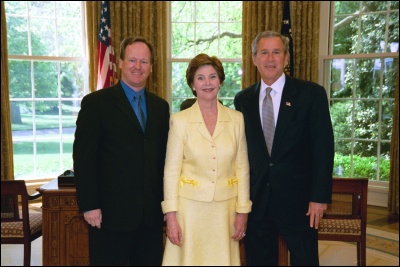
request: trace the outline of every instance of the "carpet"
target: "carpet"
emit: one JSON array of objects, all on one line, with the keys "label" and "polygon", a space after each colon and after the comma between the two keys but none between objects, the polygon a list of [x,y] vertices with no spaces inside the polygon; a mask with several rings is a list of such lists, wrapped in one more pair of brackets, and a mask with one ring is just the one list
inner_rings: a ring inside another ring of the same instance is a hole
[{"label": "carpet", "polygon": [[396,234],[383,231],[370,228],[367,228],[367,233],[366,242],[367,248],[379,251],[388,254],[399,257],[399,235],[396,235]]},{"label": "carpet", "polygon": [[[367,227],[367,235],[366,239],[367,247],[367,266],[399,266],[399,235],[394,233],[379,230]],[[332,241],[319,241],[320,266],[357,266],[355,243]],[[1,266],[22,266],[23,245],[3,245],[1,247]],[[42,237],[32,242],[32,255],[31,266],[42,266]],[[41,206],[39,203],[37,206],[33,205],[33,209],[39,212],[41,211]]]},{"label": "carpet", "polygon": [[[366,266],[399,266],[399,236],[398,234],[367,228],[367,247]],[[356,244],[353,242],[325,241],[319,241],[319,246],[320,266],[357,266],[356,248]]]},{"label": "carpet", "polygon": [[[399,266],[398,247],[399,236],[397,234],[371,229],[367,229],[367,266]],[[356,251],[354,243],[350,243],[331,241],[320,241],[319,250],[320,248],[320,266],[356,266]],[[1,244],[1,266],[22,266],[23,245],[13,245]],[[31,266],[42,266],[42,236],[36,240],[32,242],[32,257]]]}]

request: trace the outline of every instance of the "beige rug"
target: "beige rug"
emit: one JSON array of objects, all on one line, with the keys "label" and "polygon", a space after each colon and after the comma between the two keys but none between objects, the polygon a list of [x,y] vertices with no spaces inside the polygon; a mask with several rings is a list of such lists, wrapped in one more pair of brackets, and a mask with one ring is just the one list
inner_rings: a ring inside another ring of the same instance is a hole
[{"label": "beige rug", "polygon": [[[399,266],[399,235],[383,231],[367,228],[367,251],[366,266]],[[356,247],[355,243],[331,241],[319,241],[320,266],[357,266]]]},{"label": "beige rug", "polygon": [[367,248],[375,250],[399,257],[399,235],[370,228],[367,228],[367,236],[366,238]]},{"label": "beige rug", "polygon": [[[397,234],[367,228],[367,266],[399,266],[399,235]],[[356,266],[356,250],[354,244],[344,242],[328,241],[319,241],[320,266]],[[1,266],[22,266],[23,245],[1,245]],[[42,237],[32,242],[32,255],[31,266],[42,266],[41,249],[42,251]]]}]

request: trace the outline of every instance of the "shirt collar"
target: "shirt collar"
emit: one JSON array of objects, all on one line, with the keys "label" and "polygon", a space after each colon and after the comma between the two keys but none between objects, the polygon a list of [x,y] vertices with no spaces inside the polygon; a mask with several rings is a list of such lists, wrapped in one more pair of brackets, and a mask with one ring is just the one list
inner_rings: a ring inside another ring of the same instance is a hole
[{"label": "shirt collar", "polygon": [[284,73],[270,86],[266,85],[262,79],[261,80],[261,87],[260,94],[261,94],[265,95],[265,91],[267,87],[272,87],[275,92],[280,94],[282,93],[286,78],[285,74]]},{"label": "shirt collar", "polygon": [[145,88],[143,88],[139,91],[137,92],[133,90],[125,83],[124,83],[122,79],[120,79],[120,82],[123,89],[125,93],[128,98],[128,99],[132,100],[134,96],[139,96],[143,99],[145,96]]}]

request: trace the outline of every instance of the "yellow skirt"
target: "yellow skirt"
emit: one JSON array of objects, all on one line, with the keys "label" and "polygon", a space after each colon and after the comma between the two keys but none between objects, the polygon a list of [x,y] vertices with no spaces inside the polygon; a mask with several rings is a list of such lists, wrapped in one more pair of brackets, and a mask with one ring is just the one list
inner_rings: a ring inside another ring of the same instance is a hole
[{"label": "yellow skirt", "polygon": [[182,230],[183,235],[182,240],[182,247],[174,246],[167,238],[163,259],[162,266],[240,266],[240,259],[239,242],[235,241],[231,238],[235,231],[234,222],[236,215],[235,207],[237,199],[234,198],[224,201],[200,202],[180,197],[179,202],[179,209],[177,213],[177,219]]}]

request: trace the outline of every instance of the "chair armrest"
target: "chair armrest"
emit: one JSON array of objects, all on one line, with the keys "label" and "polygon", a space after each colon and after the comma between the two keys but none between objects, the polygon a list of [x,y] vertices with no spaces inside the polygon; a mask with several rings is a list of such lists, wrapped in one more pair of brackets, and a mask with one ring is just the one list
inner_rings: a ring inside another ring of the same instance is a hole
[{"label": "chair armrest", "polygon": [[28,194],[28,200],[34,200],[42,196],[43,195],[39,192],[36,192],[31,195]]}]

